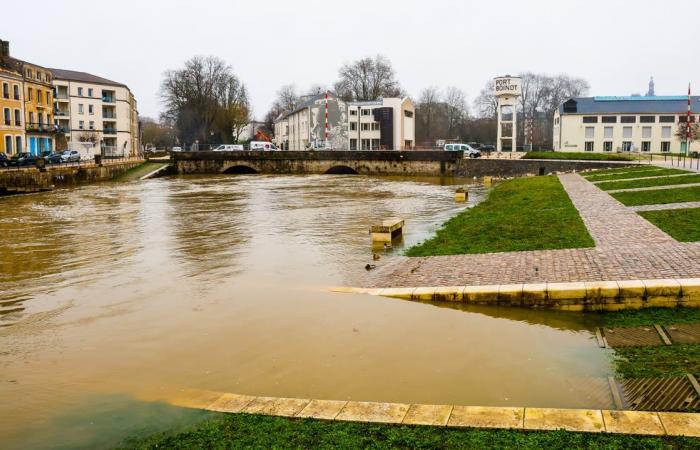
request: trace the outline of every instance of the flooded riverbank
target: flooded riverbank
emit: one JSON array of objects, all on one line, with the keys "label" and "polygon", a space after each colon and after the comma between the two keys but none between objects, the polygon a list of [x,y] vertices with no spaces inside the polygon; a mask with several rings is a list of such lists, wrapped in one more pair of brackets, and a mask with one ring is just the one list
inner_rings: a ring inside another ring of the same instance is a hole
[{"label": "flooded riverbank", "polygon": [[[430,179],[408,180],[351,176],[252,176],[167,177],[138,183],[110,183],[0,200],[0,262],[3,280],[0,296],[0,416],[0,442],[19,447],[31,435],[45,436],[41,443],[66,433],[61,424],[75,428],[108,408],[112,398],[120,411],[145,411],[122,399],[150,397],[173,388],[192,388],[259,395],[313,398],[489,405],[576,407],[609,407],[611,402],[605,389],[610,368],[606,353],[597,347],[591,333],[596,316],[516,309],[447,307],[368,296],[328,293],[328,286],[350,285],[363,276],[365,264],[373,261],[368,226],[390,215],[406,218],[405,247],[428,237],[444,220],[466,207],[453,201],[454,188],[469,181]],[[470,185],[470,203],[483,199],[484,188]],[[158,413],[134,414],[142,425],[157,421]],[[118,437],[120,429],[105,422],[102,434]],[[400,247],[379,255],[384,259],[401,252]]]}]

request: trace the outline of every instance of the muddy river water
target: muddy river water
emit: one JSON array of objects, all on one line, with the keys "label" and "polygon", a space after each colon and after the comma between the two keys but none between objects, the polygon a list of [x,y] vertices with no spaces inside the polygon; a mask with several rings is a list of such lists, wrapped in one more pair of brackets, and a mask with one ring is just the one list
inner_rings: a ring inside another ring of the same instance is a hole
[{"label": "muddy river water", "polygon": [[[598,323],[595,315],[518,309],[437,305],[361,295],[330,293],[328,287],[354,284],[373,258],[367,230],[370,224],[392,215],[404,217],[407,224],[403,247],[429,237],[441,222],[468,206],[453,202],[455,184],[466,185],[470,180],[401,179],[348,176],[253,176],[172,177],[133,183],[110,183],[0,199],[0,443],[2,448],[110,447],[129,433],[149,431],[190,420],[185,413],[167,409],[168,391],[186,388],[273,396],[408,402],[565,407],[608,407],[612,403],[605,386],[611,370],[608,353],[598,348],[591,331]],[[480,201],[486,191],[481,186],[471,185],[470,204]],[[402,251],[400,246],[381,254],[381,264]],[[162,398],[163,404],[148,403],[148,398]]]}]

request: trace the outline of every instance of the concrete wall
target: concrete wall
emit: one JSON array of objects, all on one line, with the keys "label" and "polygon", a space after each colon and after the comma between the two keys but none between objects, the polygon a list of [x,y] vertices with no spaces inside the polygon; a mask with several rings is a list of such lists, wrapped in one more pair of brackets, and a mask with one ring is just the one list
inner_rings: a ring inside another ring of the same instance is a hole
[{"label": "concrete wall", "polygon": [[144,162],[136,160],[127,162],[111,163],[106,163],[102,166],[97,166],[93,164],[77,166],[57,167],[49,167],[44,171],[34,168],[29,168],[6,170],[0,170],[0,195],[48,190],[57,187],[62,187],[101,181],[109,180]]}]

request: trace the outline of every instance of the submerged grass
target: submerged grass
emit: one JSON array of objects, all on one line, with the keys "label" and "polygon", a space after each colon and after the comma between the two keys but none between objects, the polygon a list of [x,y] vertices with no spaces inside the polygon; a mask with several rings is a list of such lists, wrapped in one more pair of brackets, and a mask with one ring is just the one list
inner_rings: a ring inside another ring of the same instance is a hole
[{"label": "submerged grass", "polygon": [[439,229],[434,237],[409,249],[406,253],[409,256],[426,256],[570,248],[593,247],[594,243],[576,209],[556,176],[513,179],[496,186],[485,201],[461,213],[449,220]]},{"label": "submerged grass", "polygon": [[700,208],[690,208],[686,209],[682,209],[664,210],[639,212],[639,214],[678,241],[683,242],[693,242],[700,241]]},{"label": "submerged grass", "polygon": [[697,447],[700,443],[692,438],[670,437],[649,437],[643,436],[569,432],[562,430],[544,432],[489,429],[466,429],[426,426],[410,426],[340,422],[305,419],[296,419],[240,414],[223,414],[197,427],[175,434],[158,434],[141,441],[127,442],[123,449],[216,449],[245,448],[266,449],[273,448],[376,449],[434,449],[487,449],[503,448],[536,449],[604,448],[609,449],[675,449]]}]

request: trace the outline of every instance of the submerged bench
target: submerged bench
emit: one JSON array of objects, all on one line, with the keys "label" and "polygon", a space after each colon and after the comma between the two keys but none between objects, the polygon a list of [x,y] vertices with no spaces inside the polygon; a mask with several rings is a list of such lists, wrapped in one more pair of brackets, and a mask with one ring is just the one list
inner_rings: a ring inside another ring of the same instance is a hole
[{"label": "submerged bench", "polygon": [[402,230],[404,226],[404,219],[393,218],[385,220],[379,225],[373,225],[370,230],[371,236],[371,240],[374,242],[391,242],[392,239],[402,234]]}]

